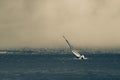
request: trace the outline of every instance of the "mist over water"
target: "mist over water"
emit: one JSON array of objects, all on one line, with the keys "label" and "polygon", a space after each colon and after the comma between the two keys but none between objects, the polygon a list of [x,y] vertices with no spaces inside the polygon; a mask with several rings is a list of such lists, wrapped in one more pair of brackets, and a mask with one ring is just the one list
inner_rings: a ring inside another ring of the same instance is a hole
[{"label": "mist over water", "polygon": [[119,47],[120,45],[120,36],[119,38],[120,32],[120,22],[119,24],[120,18],[120,1],[118,0],[66,0],[61,0],[59,1],[53,0],[11,0],[0,0],[0,47],[43,47],[41,48],[48,47],[53,47],[51,48],[58,47],[65,47],[66,45],[63,39],[62,40],[62,35],[65,35],[72,44],[76,47]]}]

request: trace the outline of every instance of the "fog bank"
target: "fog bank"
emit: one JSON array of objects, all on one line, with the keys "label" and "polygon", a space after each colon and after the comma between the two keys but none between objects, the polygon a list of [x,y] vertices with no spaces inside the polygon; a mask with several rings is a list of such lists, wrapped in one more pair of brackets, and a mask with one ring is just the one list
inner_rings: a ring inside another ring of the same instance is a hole
[{"label": "fog bank", "polygon": [[52,0],[0,0],[0,47],[41,47],[39,48],[50,47],[54,48],[57,47],[66,47],[65,41],[62,37],[64,34],[72,44],[73,46],[78,47],[116,47],[120,46],[120,0],[58,0],[60,1]]}]

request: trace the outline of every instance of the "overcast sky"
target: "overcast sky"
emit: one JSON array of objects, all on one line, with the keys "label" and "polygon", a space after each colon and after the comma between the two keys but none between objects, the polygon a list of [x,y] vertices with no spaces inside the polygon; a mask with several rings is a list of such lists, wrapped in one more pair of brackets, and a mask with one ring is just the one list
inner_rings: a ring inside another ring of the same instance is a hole
[{"label": "overcast sky", "polygon": [[66,47],[66,46],[65,42],[61,35],[65,35],[72,44],[73,46],[78,47],[119,47],[120,45],[120,0],[0,0],[0,46],[1,48],[14,47],[44,47],[53,47],[51,48],[60,47]]}]

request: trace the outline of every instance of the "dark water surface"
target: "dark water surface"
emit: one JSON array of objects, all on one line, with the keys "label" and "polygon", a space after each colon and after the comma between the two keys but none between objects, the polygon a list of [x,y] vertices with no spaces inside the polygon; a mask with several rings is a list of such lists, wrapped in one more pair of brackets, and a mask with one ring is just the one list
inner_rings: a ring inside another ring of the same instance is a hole
[{"label": "dark water surface", "polygon": [[85,55],[89,58],[86,60],[81,60],[74,58],[75,57],[71,54],[60,54],[62,53],[55,54],[50,53],[46,54],[27,54],[23,55],[13,54],[1,54],[0,57],[0,80],[120,80],[120,54],[87,54]]}]

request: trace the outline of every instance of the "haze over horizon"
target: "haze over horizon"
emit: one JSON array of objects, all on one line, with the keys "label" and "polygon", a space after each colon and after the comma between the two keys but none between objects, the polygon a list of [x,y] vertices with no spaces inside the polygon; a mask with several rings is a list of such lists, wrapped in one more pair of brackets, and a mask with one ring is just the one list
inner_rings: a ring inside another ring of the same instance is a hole
[{"label": "haze over horizon", "polygon": [[53,48],[60,47],[66,47],[66,43],[62,37],[64,34],[70,42],[74,47],[120,47],[120,0],[58,0],[7,0],[0,0],[0,48],[15,47],[38,47],[42,48],[49,47]]}]

